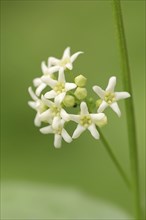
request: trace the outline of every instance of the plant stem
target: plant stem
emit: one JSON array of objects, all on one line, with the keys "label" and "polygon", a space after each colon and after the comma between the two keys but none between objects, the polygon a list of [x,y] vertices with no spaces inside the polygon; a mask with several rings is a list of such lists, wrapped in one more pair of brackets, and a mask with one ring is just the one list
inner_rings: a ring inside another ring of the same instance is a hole
[{"label": "plant stem", "polygon": [[[132,182],[133,196],[134,204],[135,216],[137,219],[141,219],[140,195],[139,183],[139,179],[138,158],[138,150],[137,145],[136,130],[135,117],[134,110],[133,97],[131,97],[131,102],[130,100],[125,103],[127,118],[127,124],[128,132],[129,144],[130,156],[131,168]],[[116,27],[117,33],[118,43],[120,55],[121,64],[122,72],[122,78],[123,82],[124,90],[129,92],[132,95],[131,79],[130,72],[128,57],[128,53],[127,49],[125,36],[124,29],[122,14],[120,2],[120,0],[112,0],[114,13]]]},{"label": "plant stem", "polygon": [[119,163],[114,154],[112,151],[112,150],[108,142],[100,130],[98,129],[100,136],[102,142],[105,147],[111,158],[118,170],[121,175],[121,176],[128,187],[129,189],[131,185],[129,179],[128,180],[127,176]]}]

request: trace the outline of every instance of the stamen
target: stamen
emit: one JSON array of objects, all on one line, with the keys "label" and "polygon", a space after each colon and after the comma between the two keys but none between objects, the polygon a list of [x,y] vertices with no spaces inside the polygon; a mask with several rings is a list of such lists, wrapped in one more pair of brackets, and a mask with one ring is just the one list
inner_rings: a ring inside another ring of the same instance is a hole
[{"label": "stamen", "polygon": [[56,94],[59,94],[65,91],[65,84],[62,82],[58,82],[54,88],[54,91],[58,93]]},{"label": "stamen", "polygon": [[82,115],[80,118],[80,122],[79,123],[86,128],[90,126],[92,122],[90,115]]},{"label": "stamen", "polygon": [[111,104],[116,101],[115,96],[115,94],[110,92],[106,92],[105,95],[104,100],[109,104]]},{"label": "stamen", "polygon": [[57,107],[56,105],[52,105],[50,108],[51,112],[53,116],[60,116],[60,112],[61,108]]}]

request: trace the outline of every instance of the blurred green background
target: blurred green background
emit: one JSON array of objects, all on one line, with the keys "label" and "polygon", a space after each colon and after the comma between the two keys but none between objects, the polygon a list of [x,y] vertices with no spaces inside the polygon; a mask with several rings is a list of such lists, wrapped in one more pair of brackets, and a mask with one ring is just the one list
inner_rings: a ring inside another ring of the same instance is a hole
[{"label": "blurred green background", "polygon": [[[69,45],[72,53],[80,50],[85,52],[74,63],[74,74],[84,74],[88,79],[88,90],[90,95],[96,97],[92,91],[92,86],[96,84],[104,88],[106,87],[109,77],[113,75],[117,76],[118,82],[116,89],[122,92],[121,74],[112,12],[111,1],[45,1],[34,0],[24,1],[3,1],[1,3],[1,60],[2,118],[1,176],[2,180],[2,219],[9,218],[36,218],[51,218],[60,217],[65,218],[82,217],[110,218],[114,217],[119,218],[123,217],[122,211],[115,211],[119,208],[129,216],[133,215],[131,195],[113,164],[100,140],[96,142],[87,131],[78,139],[69,144],[63,143],[62,149],[56,150],[53,146],[53,136],[41,135],[33,123],[35,112],[28,107],[27,103],[30,98],[26,89],[32,84],[33,78],[41,76],[40,64],[50,56],[61,58],[63,51]],[[144,207],[144,181],[145,171],[144,162],[145,156],[144,141],[145,129],[144,125],[145,79],[144,75],[145,67],[145,1],[128,1],[122,1],[124,21],[129,54],[137,126],[140,172],[142,203]],[[127,141],[126,118],[124,107],[124,100],[120,105],[123,116],[119,119],[110,109],[106,110],[109,122],[107,126],[102,129],[118,159],[129,176],[130,172],[129,153]]]}]

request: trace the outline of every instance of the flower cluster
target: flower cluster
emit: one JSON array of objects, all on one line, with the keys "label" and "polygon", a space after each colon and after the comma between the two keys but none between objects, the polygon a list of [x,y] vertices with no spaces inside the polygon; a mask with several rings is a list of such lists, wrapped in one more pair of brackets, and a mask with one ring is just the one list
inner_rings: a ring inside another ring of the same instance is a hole
[{"label": "flower cluster", "polygon": [[[116,77],[112,76],[109,80],[107,88],[104,90],[98,86],[93,86],[94,92],[98,95],[100,99],[94,101],[92,98],[88,98],[87,94],[86,84],[87,80],[85,76],[81,75],[76,76],[72,82],[67,82],[66,79],[69,74],[73,68],[73,63],[79,55],[84,52],[78,52],[70,56],[70,49],[68,46],[65,50],[61,59],[58,59],[53,57],[49,57],[47,65],[42,61],[41,67],[43,74],[42,76],[33,80],[33,84],[35,88],[35,92],[30,86],[28,89],[30,95],[33,101],[28,102],[29,106],[33,108],[37,112],[34,120],[34,124],[39,127],[42,125],[46,124],[47,126],[40,128],[40,132],[44,134],[48,134],[50,133],[54,134],[54,145],[57,149],[61,147],[62,139],[69,143],[74,139],[79,137],[87,128],[91,134],[95,139],[99,139],[99,134],[97,128],[102,126],[107,123],[107,116],[103,112],[107,107],[111,107],[115,113],[120,117],[121,113],[117,103],[118,100],[123,99],[130,97],[130,94],[127,92],[116,92],[114,91],[116,83]],[[71,121],[74,121],[78,125],[73,133],[72,138],[65,128],[66,124]],[[72,114],[68,112],[74,108],[78,108],[79,105],[80,110],[78,114]]]}]

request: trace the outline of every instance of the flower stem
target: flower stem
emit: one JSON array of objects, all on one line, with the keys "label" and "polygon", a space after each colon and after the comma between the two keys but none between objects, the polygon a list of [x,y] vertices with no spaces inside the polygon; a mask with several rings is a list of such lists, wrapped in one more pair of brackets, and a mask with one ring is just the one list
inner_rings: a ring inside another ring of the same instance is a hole
[{"label": "flower stem", "polygon": [[118,170],[121,176],[128,187],[130,190],[131,185],[129,180],[127,176],[119,163],[114,154],[112,151],[112,150],[108,142],[100,130],[98,129],[100,136],[102,142],[105,147],[111,158]]},{"label": "flower stem", "polygon": [[[138,159],[136,131],[135,117],[134,110],[133,97],[131,97],[131,101],[129,101],[125,103],[127,118],[127,126],[128,130],[129,146],[130,154],[131,170],[132,182],[133,196],[134,204],[135,216],[137,219],[141,219],[140,195],[139,182],[139,178]],[[129,64],[128,57],[128,53],[126,43],[124,28],[122,14],[120,0],[112,0],[114,15],[117,34],[120,56],[122,72],[122,78],[123,82],[124,90],[132,94],[131,80]]]}]

